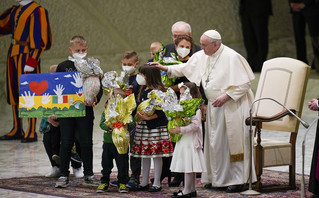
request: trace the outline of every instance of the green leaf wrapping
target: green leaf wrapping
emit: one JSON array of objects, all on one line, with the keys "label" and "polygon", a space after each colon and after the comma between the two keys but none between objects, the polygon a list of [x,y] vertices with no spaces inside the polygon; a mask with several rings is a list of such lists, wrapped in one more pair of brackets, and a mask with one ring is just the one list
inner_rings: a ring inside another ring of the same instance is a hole
[{"label": "green leaf wrapping", "polygon": [[190,117],[194,116],[195,115],[199,105],[203,100],[204,99],[196,98],[192,98],[194,99],[185,100],[180,102],[180,104],[183,108],[183,111],[175,111],[171,112],[167,111],[164,111],[165,115],[171,119],[168,123],[168,130],[171,137],[171,141],[173,142],[177,142],[181,139],[182,135],[181,133],[174,134],[170,132],[170,129],[173,129],[177,127],[175,126],[187,126],[190,122]]}]

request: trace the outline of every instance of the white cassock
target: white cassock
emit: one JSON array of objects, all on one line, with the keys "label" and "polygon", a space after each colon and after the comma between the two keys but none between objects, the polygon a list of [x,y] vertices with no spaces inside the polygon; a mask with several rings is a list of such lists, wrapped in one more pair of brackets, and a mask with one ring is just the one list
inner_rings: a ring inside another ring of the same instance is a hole
[{"label": "white cassock", "polygon": [[[204,154],[206,162],[207,172],[202,174],[202,183],[211,183],[215,187],[222,187],[246,183],[249,177],[249,159],[250,155],[249,146],[249,126],[245,126],[245,120],[249,115],[250,104],[253,102],[253,94],[250,87],[251,82],[255,77],[247,61],[238,53],[225,45],[221,44],[220,48],[211,56],[206,56],[203,50],[192,55],[188,62],[183,64],[168,67],[168,75],[172,77],[177,77],[186,76],[190,81],[196,83],[198,87],[201,82],[208,101],[204,145]],[[227,93],[231,98],[221,107],[213,107],[212,102],[223,93]],[[253,181],[256,181],[255,169],[253,164]]]}]

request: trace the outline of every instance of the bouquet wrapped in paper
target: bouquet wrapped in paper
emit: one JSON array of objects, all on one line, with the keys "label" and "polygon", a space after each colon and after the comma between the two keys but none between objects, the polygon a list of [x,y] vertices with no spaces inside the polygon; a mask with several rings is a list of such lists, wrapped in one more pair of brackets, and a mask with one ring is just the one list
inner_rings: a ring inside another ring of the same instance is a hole
[{"label": "bouquet wrapped in paper", "polygon": [[94,104],[92,103],[96,101],[96,97],[99,93],[101,84],[100,83],[100,78],[103,74],[103,72],[101,68],[100,67],[100,62],[99,60],[92,57],[93,58],[83,59],[76,59],[74,60],[74,64],[77,70],[78,71],[79,71],[82,78],[84,82],[83,83],[83,93],[85,97],[85,100],[90,104]]},{"label": "bouquet wrapped in paper", "polygon": [[[142,112],[142,111],[148,116],[150,116],[154,114],[155,110],[162,110],[162,105],[164,96],[165,96],[164,92],[163,92],[159,90],[153,90],[147,95],[148,99],[140,103],[138,107],[137,108],[137,112]],[[137,115],[134,116],[134,120],[137,122],[142,121]]]},{"label": "bouquet wrapped in paper", "polygon": [[191,120],[190,118],[195,115],[199,105],[202,101],[202,99],[196,98],[192,98],[189,91],[189,88],[187,88],[180,100],[179,102],[175,92],[170,88],[169,87],[166,93],[165,92],[166,96],[163,105],[163,110],[169,121],[168,124],[168,130],[170,134],[172,143],[173,142],[177,142],[181,139],[182,135],[182,134],[178,133],[174,134],[170,132],[170,129],[173,129],[177,127],[175,126],[185,126],[189,124]]},{"label": "bouquet wrapped in paper", "polygon": [[[164,57],[165,51],[166,53],[166,49],[163,44],[162,42],[162,49],[156,52],[153,61],[156,62],[157,62],[163,65],[169,66],[177,64],[181,64],[182,62],[178,60],[178,59],[175,53],[171,53],[170,56]],[[170,78],[168,77],[166,72],[165,71],[161,71],[161,79],[164,85],[167,87],[174,85],[174,83],[176,79],[174,78]]]},{"label": "bouquet wrapped in paper", "polygon": [[113,142],[116,147],[119,154],[123,154],[127,153],[128,149],[129,141],[129,134],[125,125],[132,122],[132,117],[131,115],[135,108],[136,108],[136,104],[134,94],[131,94],[124,99],[120,96],[115,99],[113,95],[111,95],[111,97],[108,102],[108,104],[105,110],[105,124],[110,127],[114,128],[112,132],[112,138]]}]

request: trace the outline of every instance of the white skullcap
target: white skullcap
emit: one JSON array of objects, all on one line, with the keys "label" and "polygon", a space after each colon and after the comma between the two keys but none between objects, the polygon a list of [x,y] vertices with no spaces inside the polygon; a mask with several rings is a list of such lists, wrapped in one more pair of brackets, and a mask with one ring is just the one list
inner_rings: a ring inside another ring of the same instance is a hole
[{"label": "white skullcap", "polygon": [[214,39],[221,40],[221,35],[215,30],[207,30],[207,31],[203,33],[205,35],[209,37],[210,38]]}]

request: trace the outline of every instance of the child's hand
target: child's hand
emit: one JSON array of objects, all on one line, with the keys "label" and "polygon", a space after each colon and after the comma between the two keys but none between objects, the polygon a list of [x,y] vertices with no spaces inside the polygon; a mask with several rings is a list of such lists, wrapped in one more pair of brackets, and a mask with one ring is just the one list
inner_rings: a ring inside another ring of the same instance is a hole
[{"label": "child's hand", "polygon": [[95,107],[96,105],[96,99],[97,101],[96,97],[92,103],[90,103],[86,100],[84,100],[84,105],[87,106]]},{"label": "child's hand", "polygon": [[175,127],[174,129],[172,128],[171,127],[170,132],[174,134],[179,133],[181,132],[181,128],[180,127],[175,125]]},{"label": "child's hand", "polygon": [[54,127],[58,127],[59,126],[59,122],[57,121],[57,117],[54,115],[50,115],[47,120],[47,122],[48,122],[54,126]]},{"label": "child's hand", "polygon": [[149,117],[144,113],[146,112],[141,111],[143,112],[137,112],[137,116],[142,120],[149,120]]}]

